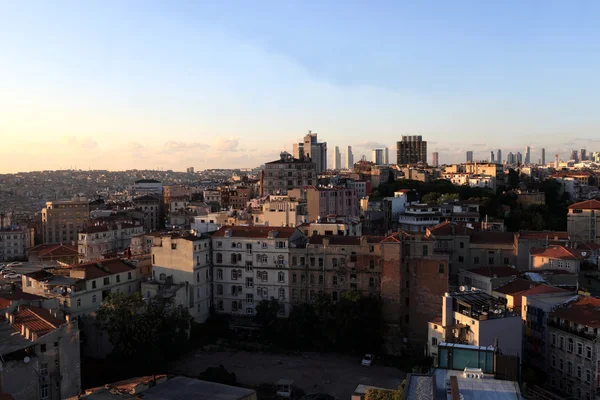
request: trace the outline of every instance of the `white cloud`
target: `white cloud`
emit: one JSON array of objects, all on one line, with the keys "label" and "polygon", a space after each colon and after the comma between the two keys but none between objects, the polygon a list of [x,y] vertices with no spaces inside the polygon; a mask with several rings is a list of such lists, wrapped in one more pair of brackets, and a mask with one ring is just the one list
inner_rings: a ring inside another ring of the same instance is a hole
[{"label": "white cloud", "polygon": [[239,139],[237,138],[217,138],[214,142],[213,146],[215,150],[219,151],[228,152],[238,151]]}]

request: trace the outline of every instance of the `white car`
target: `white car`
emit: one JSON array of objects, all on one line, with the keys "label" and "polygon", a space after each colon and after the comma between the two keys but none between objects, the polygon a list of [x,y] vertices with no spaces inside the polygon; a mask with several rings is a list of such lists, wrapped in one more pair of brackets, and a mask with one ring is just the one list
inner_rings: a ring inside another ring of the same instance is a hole
[{"label": "white car", "polygon": [[374,359],[374,355],[370,354],[366,354],[363,358],[361,362],[361,365],[364,366],[371,366],[372,363]]},{"label": "white car", "polygon": [[7,273],[9,274],[4,274],[3,277],[5,279],[16,279],[21,278],[21,274],[13,273]]},{"label": "white car", "polygon": [[7,263],[7,267],[9,267],[22,266],[23,264],[19,262],[12,262],[8,264]]}]

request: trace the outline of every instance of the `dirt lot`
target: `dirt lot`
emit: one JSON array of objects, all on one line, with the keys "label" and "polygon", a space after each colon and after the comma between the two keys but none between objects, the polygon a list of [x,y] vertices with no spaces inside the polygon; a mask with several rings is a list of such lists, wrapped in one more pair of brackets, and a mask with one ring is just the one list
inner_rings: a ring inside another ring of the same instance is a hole
[{"label": "dirt lot", "polygon": [[360,357],[356,358],[330,354],[306,353],[296,356],[256,352],[236,351],[207,352],[199,351],[179,361],[174,365],[171,373],[180,373],[190,376],[197,376],[208,367],[223,364],[228,371],[235,372],[239,383],[246,385],[257,385],[263,383],[273,384],[281,378],[292,379],[295,385],[309,394],[318,392],[332,395],[341,400],[350,399],[351,395],[358,384],[363,384],[395,389],[401,384],[406,374],[398,369],[377,365],[377,361],[370,367],[364,367],[360,365]]}]

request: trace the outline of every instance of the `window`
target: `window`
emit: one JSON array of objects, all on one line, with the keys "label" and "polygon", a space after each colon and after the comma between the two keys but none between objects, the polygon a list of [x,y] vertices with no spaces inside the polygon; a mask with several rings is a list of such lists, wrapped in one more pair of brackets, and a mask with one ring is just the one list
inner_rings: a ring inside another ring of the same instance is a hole
[{"label": "window", "polygon": [[246,278],[246,287],[248,288],[252,288],[253,286],[253,278]]},{"label": "window", "polygon": [[592,348],[590,346],[586,346],[586,358],[591,359],[592,357]]},{"label": "window", "polygon": [[253,294],[246,294],[246,303],[249,304],[253,304]]},{"label": "window", "polygon": [[292,276],[292,283],[297,283],[297,273],[293,273]]},{"label": "window", "polygon": [[233,253],[232,255],[231,253],[231,262],[232,264],[236,264],[238,259],[237,254]]},{"label": "window", "polygon": [[40,398],[43,399],[47,399],[49,396],[49,389],[48,384],[42,384],[40,387]]},{"label": "window", "polygon": [[374,269],[375,265],[375,260],[371,259],[369,262],[369,267],[370,269]]},{"label": "window", "polygon": [[217,272],[217,279],[222,280],[223,278],[223,269],[218,269]]},{"label": "window", "polygon": [[57,348],[59,344],[57,343],[59,342],[54,342],[53,346],[56,348],[56,346]]},{"label": "window", "polygon": [[48,363],[41,363],[40,366],[40,370],[39,372],[41,376],[47,376],[48,374]]},{"label": "window", "polygon": [[578,341],[577,346],[577,354],[580,356],[584,355],[583,354],[583,347],[582,343],[579,343]]},{"label": "window", "polygon": [[219,311],[223,311],[223,300],[219,300],[217,303],[217,308]]},{"label": "window", "polygon": [[278,282],[281,283],[285,282],[285,277],[284,272],[279,272],[278,275]]},{"label": "window", "polygon": [[222,295],[223,293],[223,285],[219,284],[218,284],[216,288],[217,289],[216,292],[217,290],[217,295]]},{"label": "window", "polygon": [[285,315],[285,305],[286,304],[282,303],[280,304],[279,305],[278,314],[283,315]]},{"label": "window", "polygon": [[556,341],[557,337],[556,334],[553,333],[551,337],[551,344],[552,346],[556,346]]},{"label": "window", "polygon": [[369,287],[373,288],[375,285],[375,281],[373,277],[370,277],[369,280]]},{"label": "window", "polygon": [[334,286],[338,284],[338,279],[337,275],[334,275],[332,278],[332,282]]},{"label": "window", "polygon": [[306,281],[306,276],[305,274],[301,274],[300,276],[300,280],[301,284],[304,284]]},{"label": "window", "polygon": [[297,289],[292,289],[292,300],[297,300]]},{"label": "window", "polygon": [[96,297],[95,293],[92,297],[92,303],[95,304],[96,302]]},{"label": "window", "polygon": [[560,336],[562,337],[559,337],[559,347],[560,349],[564,349],[564,337]]},{"label": "window", "polygon": [[460,242],[459,245],[459,246],[462,250],[464,247],[464,242]]},{"label": "window", "polygon": [[586,381],[587,383],[591,383],[591,372],[590,370],[586,370]]},{"label": "window", "polygon": [[237,275],[237,270],[231,270],[231,279],[233,280],[237,280],[238,276]]},{"label": "window", "polygon": [[504,257],[504,264],[507,265],[510,263],[509,259],[508,257]]},{"label": "window", "polygon": [[440,273],[444,273],[444,266],[445,268],[444,264],[439,264],[438,268],[438,272]]},{"label": "window", "polygon": [[120,275],[116,275],[116,282],[119,283],[120,283]]},{"label": "window", "polygon": [[581,380],[582,378],[582,368],[581,366],[577,366],[577,378]]},{"label": "window", "polygon": [[246,314],[250,315],[254,315],[255,311],[253,308],[248,307],[247,309],[246,307]]},{"label": "window", "polygon": [[569,375],[573,375],[573,363],[569,361],[567,364],[567,374]]},{"label": "window", "polygon": [[489,265],[493,265],[494,263],[494,257],[489,257],[488,259],[488,263]]},{"label": "window", "polygon": [[319,258],[318,261],[319,267],[323,267],[324,265],[324,263],[323,258]]},{"label": "window", "polygon": [[332,265],[334,268],[337,267],[338,263],[338,259],[336,258],[332,258]]},{"label": "window", "polygon": [[313,301],[314,301],[316,297],[315,292],[314,290],[310,290],[310,300]]},{"label": "window", "polygon": [[92,289],[94,289],[98,286],[96,286],[96,281],[94,281],[96,280],[92,281]]},{"label": "window", "polygon": [[324,282],[324,276],[321,274],[320,274],[318,279],[319,285],[322,285]]},{"label": "window", "polygon": [[171,249],[174,250],[178,249],[177,248],[177,243],[172,243],[171,245]]},{"label": "window", "polygon": [[463,256],[459,256],[458,258],[458,262],[462,262],[460,263],[464,262],[464,257]]},{"label": "window", "polygon": [[551,357],[551,366],[554,368],[556,368],[556,357],[557,356],[553,355]]},{"label": "window", "polygon": [[474,264],[479,264],[480,262],[479,257],[474,257]]},{"label": "window", "polygon": [[128,272],[128,280],[131,280],[132,279],[132,275],[131,272]]},{"label": "window", "polygon": [[216,243],[216,247],[218,248],[222,247],[222,241],[217,241]]},{"label": "window", "polygon": [[283,288],[279,288],[278,293],[278,298],[284,300],[285,298],[285,289]]},{"label": "window", "polygon": [[161,273],[159,276],[159,280],[164,281],[162,280],[166,280],[166,275],[165,273]]},{"label": "window", "polygon": [[568,344],[567,351],[572,353],[574,350],[574,342],[572,338],[569,338],[568,341],[567,346]]},{"label": "window", "polygon": [[559,368],[557,368],[561,371],[564,371],[564,362],[562,358],[559,358]]},{"label": "window", "polygon": [[221,263],[223,262],[223,258],[222,253],[217,253],[216,256],[216,263]]},{"label": "window", "polygon": [[197,282],[200,282],[200,274],[201,273],[197,272],[196,277]]},{"label": "window", "polygon": [[333,291],[332,294],[332,299],[334,302],[338,300],[338,295],[337,291]]},{"label": "window", "polygon": [[253,266],[252,261],[246,261],[246,271],[253,271]]},{"label": "window", "polygon": [[265,242],[264,241],[261,245],[261,248],[266,249],[268,246],[269,245]]},{"label": "window", "polygon": [[310,266],[314,267],[315,265],[315,259],[314,257],[310,257]]},{"label": "window", "polygon": [[423,245],[423,249],[422,247],[423,252],[423,256],[427,256],[428,254],[428,247],[427,245]]},{"label": "window", "polygon": [[238,308],[238,302],[234,300],[232,303],[232,312],[237,312]]},{"label": "window", "polygon": [[431,342],[432,346],[437,346],[438,342],[437,338],[432,338]]},{"label": "window", "polygon": [[265,271],[263,271],[261,275],[261,280],[264,282],[268,282],[268,273]]},{"label": "window", "polygon": [[77,299],[77,307],[81,307],[81,299]]}]

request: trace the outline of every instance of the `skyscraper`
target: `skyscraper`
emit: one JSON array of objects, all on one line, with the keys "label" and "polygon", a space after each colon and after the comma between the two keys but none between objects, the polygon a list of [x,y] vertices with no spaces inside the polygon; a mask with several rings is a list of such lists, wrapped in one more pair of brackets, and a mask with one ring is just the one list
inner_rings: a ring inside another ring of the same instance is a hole
[{"label": "skyscraper", "polygon": [[516,157],[516,164],[519,165],[523,164],[523,157],[521,153],[519,152],[517,152]]},{"label": "skyscraper", "polygon": [[473,162],[473,151],[467,151],[466,154],[466,162],[469,163]]},{"label": "skyscraper", "polygon": [[401,165],[410,164],[415,164],[421,162],[427,164],[427,142],[422,140],[422,135],[413,135],[411,136],[402,136],[402,140],[397,142],[397,164]]},{"label": "skyscraper", "polygon": [[541,151],[541,164],[544,165],[546,164],[545,155],[545,148],[542,148]]},{"label": "skyscraper", "polygon": [[514,165],[515,163],[515,157],[513,153],[511,152],[509,152],[507,156],[507,160],[506,160],[508,165]]},{"label": "skyscraper", "polygon": [[570,159],[576,161],[574,162],[578,162],[579,161],[578,152],[577,150],[572,150]]},{"label": "skyscraper", "polygon": [[354,165],[354,159],[351,146],[347,146],[346,151],[346,169],[352,169]]},{"label": "skyscraper", "polygon": [[526,146],[525,151],[525,164],[530,164],[531,162],[530,155],[531,157],[531,151],[530,146]]},{"label": "skyscraper", "polygon": [[495,156],[494,151],[491,151],[490,154],[490,162],[493,163],[495,162]]},{"label": "skyscraper", "polygon": [[305,157],[310,159],[315,164],[317,173],[321,173],[327,169],[327,142],[319,143],[317,137],[317,133],[313,133],[309,130],[307,135],[304,136],[302,143],[293,144],[293,157],[303,161]]},{"label": "skyscraper", "polygon": [[432,155],[432,166],[437,167],[439,166],[439,153],[437,152],[433,152]]},{"label": "skyscraper", "polygon": [[580,152],[580,161],[586,161],[587,159],[586,149],[581,149]]},{"label": "skyscraper", "polygon": [[497,152],[497,158],[496,163],[501,164],[503,163],[502,153],[501,149],[498,149]]},{"label": "skyscraper", "polygon": [[379,148],[377,149],[373,149],[372,152],[372,162],[377,165],[387,165],[388,163],[388,149],[386,148]]},{"label": "skyscraper", "polygon": [[341,168],[341,154],[338,146],[335,146],[334,148],[333,161],[333,169],[338,170],[342,169]]}]

